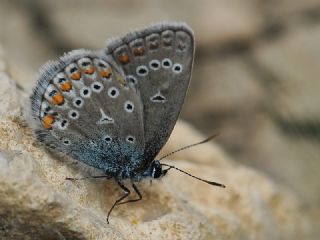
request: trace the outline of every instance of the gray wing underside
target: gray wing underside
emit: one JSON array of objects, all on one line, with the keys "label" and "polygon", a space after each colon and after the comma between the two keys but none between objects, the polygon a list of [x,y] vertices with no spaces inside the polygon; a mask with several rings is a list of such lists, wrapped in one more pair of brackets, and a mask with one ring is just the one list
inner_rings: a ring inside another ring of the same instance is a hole
[{"label": "gray wing underside", "polygon": [[[115,62],[121,66],[128,80],[137,80],[137,84],[142,98],[143,108],[145,150],[144,155],[146,164],[154,159],[168,139],[172,131],[182,107],[191,76],[194,54],[194,43],[193,34],[189,27],[182,23],[160,23],[144,30],[133,32],[122,38],[113,40],[108,44],[105,50],[105,54],[114,58]],[[128,55],[128,59],[123,57]]]},{"label": "gray wing underside", "polygon": [[[31,97],[33,123],[39,140],[45,143],[45,145],[57,152],[61,152],[83,162],[95,167],[108,171],[112,174],[116,172],[124,166],[128,160],[120,162],[127,157],[139,158],[139,151],[143,152],[144,147],[143,122],[143,111],[139,92],[133,84],[126,84],[124,78],[122,70],[118,68],[116,63],[111,59],[98,53],[94,53],[86,50],[77,50],[66,54],[57,61],[52,61],[48,63],[42,68],[37,85]],[[48,87],[53,88],[64,97],[64,103],[60,106],[56,105],[52,103],[52,99],[48,99]],[[60,89],[61,85],[53,80],[61,73],[67,81],[71,83],[72,89],[67,92]],[[91,59],[94,72],[92,75],[84,74],[85,69],[81,69],[80,60],[84,59]],[[68,74],[68,66],[75,64],[81,74],[81,78],[77,80],[72,80]],[[54,122],[47,128],[44,127],[44,120],[47,115],[53,116]],[[77,119],[70,118],[70,111],[77,110],[79,115]],[[82,99],[83,103],[81,107],[76,107],[75,102],[77,98]],[[88,88],[91,92],[90,97],[84,95],[83,89]],[[103,70],[107,76],[107,72],[111,69],[113,73],[107,78],[102,76]],[[67,127],[63,129],[61,126],[63,120],[67,120]],[[51,107],[45,114],[44,103]],[[94,83],[98,83],[100,89],[95,89]],[[111,94],[111,90],[116,90],[116,96]],[[111,137],[112,143],[108,142],[106,137]],[[127,142],[127,137],[134,142]],[[100,67],[101,62],[106,65]],[[132,108],[126,109],[131,104]]]}]

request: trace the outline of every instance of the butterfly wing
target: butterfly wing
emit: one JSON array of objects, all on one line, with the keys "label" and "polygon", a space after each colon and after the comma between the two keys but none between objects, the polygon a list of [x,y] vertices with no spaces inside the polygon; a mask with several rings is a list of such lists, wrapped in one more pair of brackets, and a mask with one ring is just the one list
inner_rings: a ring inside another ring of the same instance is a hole
[{"label": "butterfly wing", "polygon": [[112,59],[86,50],[76,50],[64,55],[57,61],[50,61],[42,68],[38,82],[31,97],[33,123],[38,139],[56,152],[61,152],[94,167],[102,169],[113,176],[123,170],[129,172],[140,165],[138,161],[143,155],[144,148],[143,121],[143,112],[140,94],[134,85],[126,82],[122,71]]},{"label": "butterfly wing", "polygon": [[180,111],[183,104],[191,75],[194,55],[194,43],[193,34],[189,27],[182,23],[160,23],[144,30],[133,32],[122,38],[116,39],[109,43],[105,51],[106,55],[112,56],[125,73],[127,80],[135,83],[140,90],[143,106],[145,149],[144,156],[146,165],[153,160],[156,155],[167,141],[177,120]]}]

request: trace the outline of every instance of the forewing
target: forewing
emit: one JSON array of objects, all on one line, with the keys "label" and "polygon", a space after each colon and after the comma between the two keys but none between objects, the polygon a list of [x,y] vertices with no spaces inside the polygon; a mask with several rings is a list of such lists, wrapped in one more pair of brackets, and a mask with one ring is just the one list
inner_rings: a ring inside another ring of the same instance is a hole
[{"label": "forewing", "polygon": [[126,82],[122,71],[112,59],[86,50],[76,50],[64,55],[57,61],[48,62],[42,69],[38,81],[31,98],[33,122],[38,139],[56,152],[61,152],[92,166],[113,174],[120,171],[132,158],[136,159],[143,155],[144,146],[143,123],[143,113],[140,94],[134,85]]},{"label": "forewing", "polygon": [[107,47],[105,51],[106,55],[113,57],[115,61],[121,66],[126,76],[127,81],[135,82],[140,90],[143,104],[143,109],[145,148],[144,156],[146,165],[153,160],[156,155],[167,141],[173,129],[183,104],[191,75],[194,55],[194,43],[193,34],[189,27],[182,23],[161,23],[140,31],[133,32],[122,38],[113,40]]}]

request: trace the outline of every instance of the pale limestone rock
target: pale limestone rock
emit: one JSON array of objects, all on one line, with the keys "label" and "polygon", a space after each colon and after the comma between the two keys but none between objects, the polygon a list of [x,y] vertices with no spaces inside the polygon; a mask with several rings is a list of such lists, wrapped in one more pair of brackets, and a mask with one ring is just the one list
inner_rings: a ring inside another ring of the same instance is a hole
[{"label": "pale limestone rock", "polygon": [[320,71],[320,52],[318,47],[320,40],[320,25],[316,25],[293,31],[285,37],[273,42],[273,43],[257,45],[254,54],[256,60],[274,76],[274,79],[269,81],[272,96],[271,101],[275,110],[282,118],[299,120],[310,119],[320,119],[320,112],[319,110],[320,100],[317,96],[319,95],[320,83],[319,79]]},{"label": "pale limestone rock", "polygon": [[4,72],[6,69],[6,64],[4,59],[5,57],[4,50],[2,46],[0,44],[0,72]]},{"label": "pale limestone rock", "polygon": [[298,0],[278,0],[276,3],[269,1],[264,2],[263,5],[264,9],[267,10],[269,18],[269,19],[266,20],[273,20],[275,19],[279,21],[280,20],[284,22],[288,22],[294,20],[294,17],[298,17],[304,14],[307,15],[309,11],[309,14],[313,12],[315,14],[318,10],[320,6],[320,2],[317,0],[306,0],[302,1]]},{"label": "pale limestone rock", "polygon": [[[117,1],[91,0],[89,5],[87,0],[71,0],[67,1],[58,0],[54,1],[38,1],[30,2],[27,9],[28,2],[24,1],[15,3],[11,1],[1,1],[0,16],[0,22],[7,23],[2,25],[0,33],[0,41],[8,51],[8,61],[17,82],[23,86],[28,86],[33,80],[29,77],[46,61],[64,53],[57,49],[65,47],[64,51],[69,51],[68,47],[100,49],[105,46],[105,41],[111,37],[120,36],[137,28],[141,28],[155,22],[167,20],[177,21],[178,20],[187,22],[195,31],[198,45],[202,47],[223,45],[227,42],[252,40],[260,33],[263,25],[262,17],[257,10],[257,5],[254,0],[233,1],[205,0],[196,1],[192,0],[182,0],[174,1],[170,0],[156,1],[127,0]],[[48,22],[52,24],[52,28],[43,30],[36,28]],[[45,15],[45,23],[39,23],[35,22],[41,14]],[[44,37],[49,33],[49,38]]]},{"label": "pale limestone rock", "polygon": [[[201,64],[194,70],[193,77],[186,101],[188,107],[184,112],[187,117],[195,121],[203,120],[208,115],[221,115],[233,113],[233,115],[239,112],[243,113],[248,112],[252,112],[261,106],[264,99],[264,90],[256,79],[249,65],[241,58],[233,57],[234,58],[214,59],[215,58],[209,59]],[[194,109],[198,109],[195,114]]]},{"label": "pale limestone rock", "polygon": [[[236,1],[202,0],[197,1],[189,0],[179,0],[173,1],[169,0],[157,1],[149,1],[129,0],[107,4],[103,1],[98,0],[93,1],[89,9],[85,0],[80,1],[67,1],[46,2],[48,8],[54,10],[53,14],[49,16],[65,34],[66,38],[74,42],[79,46],[92,45],[101,46],[101,39],[108,37],[112,37],[124,34],[129,31],[138,27],[144,27],[145,23],[167,20],[181,20],[185,21],[192,26],[197,35],[197,40],[199,45],[214,44],[220,44],[237,39],[242,40],[247,40],[253,38],[260,32],[262,25],[262,17],[257,11],[257,5],[254,0]],[[90,11],[94,11],[94,17],[90,18],[83,18]],[[106,31],[97,31],[97,29],[105,29]],[[82,34],[85,28],[87,34]]]},{"label": "pale limestone rock", "polygon": [[[188,161],[206,164],[219,167],[223,166],[227,167],[232,165],[228,157],[218,146],[213,144],[207,143],[188,149],[178,152],[168,158],[170,159],[179,160],[183,159]],[[203,140],[211,135],[215,134],[214,132],[210,133],[205,137],[201,134],[189,124],[186,122],[181,120],[174,128],[174,134],[171,135],[168,142],[160,152],[157,159],[171,152],[180,148]],[[220,136],[216,136],[211,142],[216,140]]]},{"label": "pale limestone rock", "polygon": [[[92,170],[84,171],[80,164],[70,163],[64,159],[49,155],[37,144],[23,121],[19,97],[25,103],[26,97],[19,92],[8,77],[1,77],[2,94],[11,93],[0,99],[0,108],[2,113],[0,119],[0,239],[7,239],[205,239],[305,239],[309,237],[311,225],[297,198],[281,187],[276,185],[263,174],[231,162],[217,146],[209,143],[206,147],[202,146],[202,153],[191,155],[191,151],[200,151],[195,148],[179,155],[186,160],[171,161],[170,163],[204,178],[222,182],[227,185],[226,189],[212,187],[188,177],[178,172],[172,171],[160,181],[153,181],[152,185],[147,181],[140,184],[144,199],[138,203],[121,206],[112,213],[110,226],[106,222],[106,215],[114,200],[122,193],[112,180],[95,180],[72,182],[66,181],[64,177],[78,177],[99,172]],[[185,123],[178,123],[165,151],[169,151],[187,143],[192,143],[204,138]]]},{"label": "pale limestone rock", "polygon": [[28,13],[28,8],[23,4],[28,4],[27,1],[20,2],[4,1],[0,1],[0,22],[2,23],[0,33],[0,44],[4,47],[6,54],[6,60],[8,64],[7,68],[10,73],[19,84],[26,87],[33,81],[32,77],[40,66],[42,64],[50,57],[53,58],[53,54],[48,44],[43,37],[42,33],[38,33],[32,26],[33,21]]},{"label": "pale limestone rock", "polygon": [[5,72],[1,71],[0,74],[0,95],[2,99],[1,102],[0,112],[0,116],[14,116],[18,114],[20,110],[19,101],[19,96],[15,87],[15,82],[13,82]]},{"label": "pale limestone rock", "polygon": [[319,74],[320,76],[320,53],[319,49],[320,35],[320,25],[311,25],[306,27],[289,31],[286,35],[272,42],[258,44],[254,51],[254,57],[261,67],[269,72],[270,78],[265,80],[268,85],[266,92],[269,97],[266,103],[270,111],[271,118],[260,119],[257,127],[259,130],[250,139],[249,145],[257,152],[260,157],[256,158],[255,162],[259,162],[260,167],[265,169],[284,182],[302,196],[305,201],[309,203],[312,208],[319,209],[320,189],[319,175],[318,171],[320,164],[317,159],[320,153],[319,134],[320,113],[319,109],[320,101],[319,95],[320,87]]}]

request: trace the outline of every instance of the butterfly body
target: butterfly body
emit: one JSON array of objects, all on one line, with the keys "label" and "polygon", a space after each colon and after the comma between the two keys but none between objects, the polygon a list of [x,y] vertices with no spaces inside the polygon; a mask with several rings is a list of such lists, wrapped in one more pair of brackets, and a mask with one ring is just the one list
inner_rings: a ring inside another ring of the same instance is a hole
[{"label": "butterfly body", "polygon": [[[32,124],[38,139],[49,149],[54,152],[60,152],[72,158],[104,171],[107,177],[114,178],[126,193],[128,189],[121,183],[125,179],[129,179],[133,182],[139,181],[147,177],[157,178],[163,176],[166,172],[155,158],[158,153],[170,136],[182,106],[190,80],[194,54],[194,43],[193,34],[189,27],[182,23],[160,23],[146,29],[130,33],[123,37],[111,41],[106,48],[96,52],[88,50],[75,50],[67,53],[56,61],[50,61],[42,67],[38,81],[31,97]],[[135,185],[133,186],[140,197]]]}]

